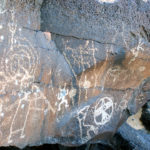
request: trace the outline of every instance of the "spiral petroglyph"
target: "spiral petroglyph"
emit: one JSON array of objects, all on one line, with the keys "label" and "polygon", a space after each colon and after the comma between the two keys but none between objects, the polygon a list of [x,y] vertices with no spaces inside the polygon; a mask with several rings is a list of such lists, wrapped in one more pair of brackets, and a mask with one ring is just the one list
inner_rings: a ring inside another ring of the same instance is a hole
[{"label": "spiral petroglyph", "polygon": [[0,100],[0,146],[13,146],[23,148],[27,146],[35,146],[45,144],[59,144],[69,146],[76,146],[110,141],[112,137],[120,126],[130,114],[135,113],[147,100],[149,96],[150,78],[150,48],[149,19],[149,0],[86,0],[70,1],[54,0],[0,0]]},{"label": "spiral petroglyph", "polygon": [[5,90],[4,87],[7,88],[5,87],[9,84],[7,83],[12,83],[16,85],[20,85],[22,88],[23,86],[25,87],[29,85],[34,79],[35,70],[37,69],[38,61],[38,53],[32,45],[27,38],[18,36],[16,36],[17,29],[18,29],[16,20],[15,19],[15,14],[14,10],[11,10],[11,16],[12,22],[8,24],[9,30],[9,31],[11,35],[9,39],[9,46],[8,48],[3,50],[3,56],[0,62],[1,69],[0,74],[0,82],[3,82],[3,85],[6,85],[0,88],[0,90],[1,92]]},{"label": "spiral petroglyph", "polygon": [[[40,92],[40,88],[37,86],[32,84],[35,79],[35,73],[39,63],[39,54],[38,52],[33,46],[28,39],[20,34],[16,34],[19,32],[22,32],[21,26],[20,28],[16,20],[15,13],[14,9],[10,10],[9,9],[10,15],[10,21],[8,24],[8,32],[10,35],[8,38],[8,47],[4,49],[2,49],[2,56],[0,60],[0,94],[6,94],[7,89],[10,93],[11,97],[15,98],[16,107],[16,111],[10,117],[11,119],[10,130],[8,138],[8,143],[13,143],[12,136],[18,133],[20,133],[20,138],[24,138],[25,136],[24,130],[26,126],[29,113],[32,110],[43,111],[45,110],[41,108],[37,108],[36,103],[39,99],[47,100],[46,99],[46,98],[42,92]],[[16,121],[19,115],[22,115],[23,123],[22,121],[22,126],[20,126],[18,130],[15,128],[16,124]],[[1,98],[1,102],[4,106],[10,99],[6,102]],[[0,108],[0,114],[4,116],[4,112],[1,112],[3,108]],[[15,91],[15,86],[17,86],[18,91]],[[30,85],[31,90],[28,90],[28,89]],[[22,109],[22,113],[18,112]],[[26,111],[26,115],[24,115],[25,109]],[[36,105],[31,106],[31,103]],[[1,29],[3,29],[3,27],[1,24]],[[6,105],[7,109],[9,106]],[[2,138],[1,134],[0,138]]]},{"label": "spiral petroglyph", "polygon": [[35,71],[38,59],[38,55],[34,50],[31,45],[23,45],[18,43],[17,45],[14,45],[12,50],[4,50],[3,56],[1,62],[2,69],[4,74],[7,79],[12,80],[26,80],[28,78],[33,76]]}]

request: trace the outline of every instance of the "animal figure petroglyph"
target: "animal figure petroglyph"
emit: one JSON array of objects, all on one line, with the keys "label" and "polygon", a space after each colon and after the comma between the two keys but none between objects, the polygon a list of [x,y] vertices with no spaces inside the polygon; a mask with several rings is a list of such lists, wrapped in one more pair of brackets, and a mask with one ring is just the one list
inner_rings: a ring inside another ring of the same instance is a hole
[{"label": "animal figure petroglyph", "polygon": [[[94,107],[92,109],[90,105],[86,106],[80,110],[79,110],[77,114],[77,118],[79,122],[80,134],[81,139],[85,140],[89,141],[88,140],[92,138],[91,133],[97,134],[100,127],[104,126],[107,122],[109,122],[113,114],[113,102],[111,97],[109,97],[105,96],[107,97],[98,98]],[[91,114],[92,112],[92,117],[93,121],[94,122],[90,121],[90,124],[88,123],[87,122],[88,119],[92,120],[91,119],[88,115],[89,110]],[[87,128],[87,136],[85,137],[83,137],[83,128]]]},{"label": "animal figure petroglyph", "polygon": [[134,60],[135,62],[136,56],[137,58],[140,52],[144,52],[144,48],[143,47],[144,43],[142,39],[139,39],[138,45],[135,47],[131,49],[131,51],[134,57],[132,58],[128,64],[131,64]]},{"label": "animal figure petroglyph", "polygon": [[[96,125],[103,125],[107,123],[111,118],[113,113],[113,102],[111,98],[109,97],[104,97],[99,100],[98,101],[94,109],[94,121]],[[102,119],[97,120],[97,118],[101,117],[100,118]]]},{"label": "animal figure petroglyph", "polygon": [[[2,57],[0,60],[0,122],[0,145],[3,138],[5,138],[9,144],[15,143],[15,135],[20,140],[28,139],[27,131],[28,125],[37,124],[34,122],[43,121],[43,117],[47,121],[49,116],[52,120],[57,122],[62,115],[64,111],[72,109],[71,104],[69,108],[70,100],[74,107],[78,103],[79,109],[75,111],[75,116],[78,121],[80,130],[80,139],[85,142],[91,139],[100,133],[101,128],[105,127],[110,121],[114,114],[114,110],[119,112],[127,108],[129,99],[126,95],[122,97],[122,101],[119,103],[110,96],[101,97],[100,97],[92,104],[88,100],[104,92],[107,87],[108,78],[110,78],[112,87],[108,86],[109,90],[115,90],[116,86],[114,86],[118,79],[127,81],[128,76],[121,77],[122,74],[126,75],[128,70],[120,65],[113,65],[111,64],[109,54],[114,54],[114,47],[116,40],[120,33],[116,27],[116,33],[111,43],[103,43],[108,45],[108,52],[106,52],[106,58],[100,59],[96,55],[101,54],[98,48],[95,47],[95,41],[85,39],[84,47],[81,42],[76,49],[71,47],[73,43],[69,43],[69,39],[64,45],[65,45],[66,52],[63,51],[64,61],[68,63],[69,68],[72,72],[72,75],[68,75],[71,79],[67,80],[66,83],[62,82],[60,85],[59,81],[64,81],[64,77],[60,74],[65,72],[63,69],[64,63],[58,70],[58,72],[62,78],[57,79],[55,64],[55,56],[50,62],[42,61],[43,53],[35,48],[36,44],[33,46],[31,41],[21,33],[25,32],[26,29],[20,27],[16,19],[16,15],[14,9],[10,10],[10,20],[8,24],[8,37],[4,35],[0,35],[0,43],[3,43],[8,38],[8,47],[4,46],[6,48],[1,50]],[[130,58],[129,64],[134,62],[137,57],[144,51],[143,42],[140,38],[138,45],[129,52],[133,57]],[[6,123],[6,119],[10,124],[6,129],[10,129],[8,132],[7,137],[4,137],[2,125],[5,127]],[[96,0],[100,2],[111,3],[119,1],[120,0]],[[4,14],[6,11],[3,6],[0,6],[0,14]],[[83,108],[79,106],[83,100],[88,101]],[[50,41],[51,37],[50,33],[45,33],[45,37]],[[140,66],[139,70],[142,72],[147,68],[144,66]],[[40,112],[40,115],[29,115],[33,112]],[[79,67],[79,76],[75,69],[76,66]],[[53,99],[57,101],[52,102],[55,106],[51,105],[50,99]],[[124,39],[125,46],[128,47],[128,42]],[[38,74],[38,81],[34,78],[36,73]],[[3,30],[4,25],[0,24],[0,30]],[[124,30],[127,29],[123,27],[122,37],[124,38]],[[40,47],[44,52],[44,48],[47,52],[47,47]],[[48,113],[49,111],[56,115],[52,116]],[[47,74],[49,81],[45,82]],[[90,70],[92,74],[91,79],[89,74]],[[51,62],[54,67],[52,69],[50,64]],[[72,76],[76,83],[72,82]],[[7,119],[8,113],[12,113]],[[50,98],[49,100],[47,95],[49,93]],[[51,54],[56,53],[53,50]],[[50,69],[48,72],[46,66]],[[47,92],[47,86],[50,90]],[[41,114],[45,116],[40,118]],[[49,56],[49,60],[53,57]],[[70,57],[73,61],[69,61]],[[103,77],[99,77],[104,73]],[[103,60],[103,63],[98,63]],[[40,72],[43,75],[39,75]],[[19,125],[17,124],[19,119]],[[36,132],[32,133],[36,135]],[[61,61],[56,62],[60,63]],[[3,118],[6,118],[4,121]],[[146,0],[142,0],[146,2]]]}]

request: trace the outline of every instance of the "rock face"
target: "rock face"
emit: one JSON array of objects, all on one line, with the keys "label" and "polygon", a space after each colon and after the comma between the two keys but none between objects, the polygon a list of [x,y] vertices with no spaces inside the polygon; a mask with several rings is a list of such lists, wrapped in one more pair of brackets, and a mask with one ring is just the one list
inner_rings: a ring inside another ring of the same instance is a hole
[{"label": "rock face", "polygon": [[150,120],[150,99],[144,106],[142,112],[141,118],[140,118],[143,124],[145,125],[146,129],[150,131],[150,126],[149,128]]},{"label": "rock face", "polygon": [[[117,132],[117,136],[119,134],[125,140],[129,143],[130,143],[130,147],[132,147],[132,149],[143,150],[148,150],[150,146],[150,134],[148,130],[146,129],[150,129],[148,127],[149,118],[148,113],[149,100],[144,106],[143,108],[138,111],[138,113],[128,118],[127,122],[122,125]],[[113,141],[112,139],[112,143],[113,145]]]},{"label": "rock face", "polygon": [[116,131],[121,124],[131,115],[137,112],[139,108],[145,104],[149,97],[150,79],[150,1],[142,0],[80,0],[76,1],[72,0],[40,0],[32,1],[28,0],[24,1],[17,0],[13,1],[9,0],[2,0],[0,3],[0,99],[0,146],[14,145],[21,148],[27,145],[39,145],[43,143],[59,143],[65,145],[80,145],[88,142],[92,143],[97,142],[107,142]]}]

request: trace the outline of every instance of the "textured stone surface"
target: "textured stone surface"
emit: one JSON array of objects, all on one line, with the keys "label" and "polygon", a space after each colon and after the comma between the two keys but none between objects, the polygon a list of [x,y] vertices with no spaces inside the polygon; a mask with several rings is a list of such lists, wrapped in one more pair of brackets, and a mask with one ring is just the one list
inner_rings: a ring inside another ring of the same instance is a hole
[{"label": "textured stone surface", "polygon": [[119,132],[121,136],[130,143],[131,147],[133,147],[133,149],[142,150],[140,149],[145,150],[149,150],[150,144],[150,134],[144,127],[140,129],[136,129],[135,127],[131,126],[127,123],[125,123],[124,125],[123,123],[123,127],[122,125],[120,129],[119,127],[118,134]]},{"label": "textured stone surface", "polygon": [[109,140],[123,122],[127,119],[129,115],[136,113],[146,102],[149,96],[150,80],[150,2],[142,0],[112,0],[108,2],[108,0],[57,0],[19,1],[4,0],[0,2],[0,96],[0,146],[14,145],[18,147],[23,147],[27,145],[39,145],[43,143],[58,143],[71,146],[84,144],[88,142],[93,143],[98,141],[104,143]]},{"label": "textured stone surface", "polygon": [[140,119],[146,128],[146,129],[150,131],[150,126],[149,128],[150,120],[150,99],[144,106],[142,110],[142,114]]}]

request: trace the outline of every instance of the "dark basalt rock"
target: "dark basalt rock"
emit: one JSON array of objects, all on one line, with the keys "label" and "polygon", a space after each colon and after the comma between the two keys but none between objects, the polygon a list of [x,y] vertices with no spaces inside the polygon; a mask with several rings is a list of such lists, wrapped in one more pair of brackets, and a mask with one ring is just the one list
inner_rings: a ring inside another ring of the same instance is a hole
[{"label": "dark basalt rock", "polygon": [[126,123],[124,125],[119,128],[118,132],[122,137],[129,145],[126,146],[130,146],[131,150],[133,147],[133,149],[140,150],[149,150],[150,144],[150,134],[144,129],[142,129],[138,130],[133,127],[132,127]]},{"label": "dark basalt rock", "polygon": [[[116,135],[120,134],[119,135],[125,140],[123,141],[127,141],[127,142],[131,148],[138,150],[149,150],[150,144],[150,133],[147,128],[148,124],[144,124],[143,121],[143,119],[146,119],[144,121],[146,121],[147,118],[145,117],[143,118],[144,114],[143,111],[144,113],[147,109],[149,104],[149,100],[143,107],[143,108],[138,111],[138,113],[128,118],[127,122],[120,127]],[[148,88],[147,86],[147,88],[146,87],[141,91],[150,92],[148,91],[144,90]],[[112,144],[114,141],[113,139]]]},{"label": "dark basalt rock", "polygon": [[[117,133],[117,135],[116,133],[112,139],[111,144],[111,145],[95,144],[90,144],[84,145],[77,147],[67,147],[60,145],[56,144],[52,145],[48,144],[50,145],[47,144],[36,147],[37,146],[31,147],[26,147],[22,150],[44,150],[48,149],[55,150],[133,150],[135,147],[129,142],[123,138],[120,134],[121,133]],[[19,148],[15,147],[1,147],[1,150],[20,150]]]},{"label": "dark basalt rock", "polygon": [[147,101],[150,95],[150,41],[149,37],[150,33],[150,1],[142,0],[111,0],[111,3],[106,0],[37,0],[33,1],[29,0],[2,0],[0,3],[0,99],[0,146],[14,146],[22,148],[26,146],[36,146],[48,143],[51,144],[61,144],[67,146],[77,146],[96,143],[105,144],[109,144],[117,130],[126,120],[129,116],[135,114]]},{"label": "dark basalt rock", "polygon": [[135,147],[131,142],[127,140],[123,137],[122,136],[120,133],[116,133],[112,139],[111,143],[112,145],[114,150],[133,150]]},{"label": "dark basalt rock", "polygon": [[144,125],[146,128],[146,129],[150,131],[150,100],[143,106],[142,111],[141,120]]}]

